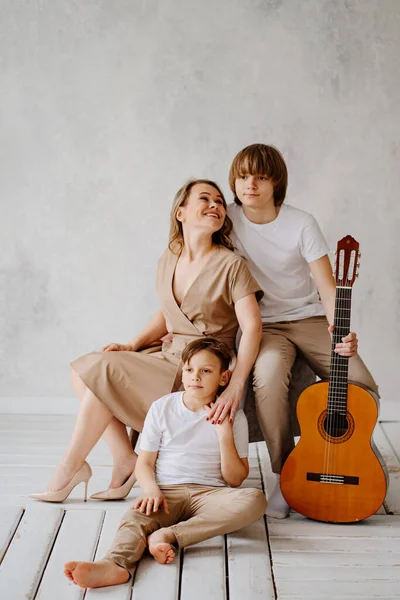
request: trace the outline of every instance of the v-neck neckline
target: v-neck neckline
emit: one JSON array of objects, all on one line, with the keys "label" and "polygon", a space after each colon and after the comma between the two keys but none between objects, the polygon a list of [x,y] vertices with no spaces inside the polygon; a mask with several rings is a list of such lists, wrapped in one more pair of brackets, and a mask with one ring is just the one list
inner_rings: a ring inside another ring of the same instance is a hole
[{"label": "v-neck neckline", "polygon": [[207,268],[213,257],[215,255],[221,250],[218,246],[211,254],[197,275],[188,288],[183,296],[181,303],[178,302],[175,296],[173,288],[174,281],[176,269],[180,256],[181,255],[175,255],[176,259],[172,270],[171,285],[170,283],[171,294],[174,301],[178,308],[182,311],[182,307],[188,295],[197,281]]}]

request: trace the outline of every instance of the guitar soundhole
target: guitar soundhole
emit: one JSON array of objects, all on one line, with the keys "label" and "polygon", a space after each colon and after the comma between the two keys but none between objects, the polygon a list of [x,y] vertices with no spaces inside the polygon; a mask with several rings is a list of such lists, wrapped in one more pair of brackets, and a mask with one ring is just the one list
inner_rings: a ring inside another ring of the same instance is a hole
[{"label": "guitar soundhole", "polygon": [[354,420],[351,414],[347,410],[346,415],[344,415],[338,412],[328,414],[327,409],[320,414],[318,421],[318,430],[321,436],[327,441],[334,443],[341,443],[347,441],[352,435],[354,431]]},{"label": "guitar soundhole", "polygon": [[324,429],[328,436],[332,437],[337,438],[343,437],[347,432],[349,427],[348,423],[347,416],[339,413],[334,413],[326,416],[324,423]]}]

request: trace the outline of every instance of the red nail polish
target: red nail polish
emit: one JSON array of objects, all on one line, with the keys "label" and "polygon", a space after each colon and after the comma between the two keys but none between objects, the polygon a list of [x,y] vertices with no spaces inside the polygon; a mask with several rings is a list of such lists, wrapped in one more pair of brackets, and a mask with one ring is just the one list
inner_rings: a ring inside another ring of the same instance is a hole
[{"label": "red nail polish", "polygon": [[212,424],[215,424],[215,422],[216,421],[212,420]]},{"label": "red nail polish", "polygon": [[221,424],[221,422],[222,421],[218,420],[218,424]]}]

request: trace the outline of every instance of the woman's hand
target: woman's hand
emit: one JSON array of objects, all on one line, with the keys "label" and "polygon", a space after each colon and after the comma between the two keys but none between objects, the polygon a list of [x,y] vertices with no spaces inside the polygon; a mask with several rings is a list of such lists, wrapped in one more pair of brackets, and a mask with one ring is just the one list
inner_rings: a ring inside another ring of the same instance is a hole
[{"label": "woman's hand", "polygon": [[148,491],[148,493],[145,492],[143,496],[138,498],[134,506],[134,508],[138,510],[142,513],[148,516],[156,512],[162,508],[167,515],[169,512],[167,501],[165,497],[162,493],[160,489],[156,486]]},{"label": "woman's hand", "polygon": [[[350,332],[346,337],[342,338],[342,343],[337,343],[334,352],[342,356],[349,357],[357,356],[358,352],[358,341],[356,333]],[[331,335],[334,330],[334,326],[332,324],[328,329]]]},{"label": "woman's hand", "polygon": [[244,389],[243,386],[236,385],[231,383],[223,392],[210,410],[208,420],[211,420],[212,424],[218,423],[223,423],[229,413],[229,419],[231,423],[233,422],[235,415],[243,394]]},{"label": "woman's hand", "polygon": [[112,343],[102,347],[101,351],[105,352],[118,351],[134,351],[133,347],[130,345],[125,345],[116,343]]},{"label": "woman's hand", "polygon": [[[233,436],[233,422],[229,419],[225,419],[220,423],[215,421],[211,421],[214,428],[217,434],[219,439],[221,439],[227,436],[229,437]],[[216,403],[212,402],[206,406],[208,412],[209,418],[210,421],[210,414]]]}]

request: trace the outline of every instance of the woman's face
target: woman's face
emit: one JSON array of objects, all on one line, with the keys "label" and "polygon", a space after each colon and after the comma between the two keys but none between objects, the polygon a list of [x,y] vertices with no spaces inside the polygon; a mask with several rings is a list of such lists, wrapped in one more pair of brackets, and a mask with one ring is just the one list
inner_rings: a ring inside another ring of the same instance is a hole
[{"label": "woman's face", "polygon": [[207,184],[197,183],[191,189],[189,195],[184,206],[180,207],[177,213],[177,217],[185,229],[190,228],[200,228],[209,231],[211,235],[222,228],[226,214],[225,203],[223,198],[216,188]]}]

